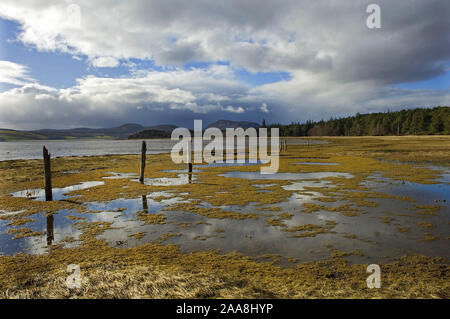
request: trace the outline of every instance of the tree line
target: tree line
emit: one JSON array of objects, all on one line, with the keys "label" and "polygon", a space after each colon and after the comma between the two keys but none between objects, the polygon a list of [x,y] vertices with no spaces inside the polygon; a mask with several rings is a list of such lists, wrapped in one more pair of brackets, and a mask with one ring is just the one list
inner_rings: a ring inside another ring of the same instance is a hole
[{"label": "tree line", "polygon": [[285,125],[275,123],[267,125],[264,119],[261,127],[274,128],[278,127],[280,136],[371,136],[394,135],[423,135],[450,134],[450,107],[446,106],[439,106],[432,108],[420,108],[397,111],[393,112],[362,114],[358,113],[354,116],[342,118],[332,118],[327,121],[307,121],[304,123],[293,123]]}]

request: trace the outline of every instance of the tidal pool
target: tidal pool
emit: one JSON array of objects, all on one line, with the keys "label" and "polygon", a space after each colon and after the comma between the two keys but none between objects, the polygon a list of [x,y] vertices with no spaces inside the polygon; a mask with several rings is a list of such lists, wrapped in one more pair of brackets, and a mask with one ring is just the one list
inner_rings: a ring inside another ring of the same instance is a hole
[{"label": "tidal pool", "polygon": [[256,180],[260,179],[263,180],[293,180],[314,179],[318,179],[330,177],[340,177],[351,178],[354,176],[348,173],[328,172],[323,172],[301,173],[284,173],[266,174],[262,174],[259,172],[249,172],[237,171],[233,171],[220,175],[221,176],[235,178],[240,178]]},{"label": "tidal pool", "polygon": [[[216,162],[205,164],[193,164],[193,168],[192,172],[197,173],[202,171],[202,169],[207,169],[213,167],[223,167],[248,166],[265,164],[265,162],[258,160],[255,162],[251,162],[247,160],[246,161],[242,163],[236,162],[238,161],[228,162],[225,161],[221,162]],[[162,172],[177,173],[186,173],[187,171],[187,167],[186,169],[181,169],[165,170]]]},{"label": "tidal pool", "polygon": [[[104,181],[88,181],[75,185],[69,186],[62,188],[53,188],[52,191],[53,196],[53,200],[60,200],[69,198],[75,196],[66,195],[73,191],[87,189],[95,186],[104,185]],[[27,189],[29,190],[24,190],[12,193],[11,195],[14,197],[22,197],[29,198],[34,200],[45,201],[45,189]]]},{"label": "tidal pool", "polygon": [[109,172],[110,176],[102,177],[105,179],[119,179],[134,178],[138,177],[138,174],[134,173],[125,173]]},{"label": "tidal pool", "polygon": [[[188,194],[171,191],[149,192],[138,197],[129,199],[118,198],[112,201],[82,203],[87,212],[62,210],[52,216],[46,216],[45,212],[29,216],[32,220],[21,226],[10,226],[8,220],[0,220],[0,253],[10,255],[20,252],[42,253],[57,245],[72,247],[80,244],[79,238],[82,232],[78,226],[81,218],[86,222],[107,222],[112,224],[97,238],[103,239],[113,246],[130,247],[141,244],[158,242],[177,244],[183,252],[217,249],[224,253],[234,251],[255,257],[272,253],[287,258],[295,258],[299,261],[310,261],[328,257],[336,250],[357,253],[346,258],[352,262],[381,262],[410,253],[417,253],[432,256],[450,257],[448,241],[450,226],[449,208],[450,198],[448,175],[443,175],[437,184],[404,183],[372,175],[360,184],[373,192],[401,196],[397,198],[369,197],[375,204],[369,207],[362,207],[353,215],[346,215],[344,210],[332,210],[339,206],[353,204],[350,200],[320,202],[320,189],[336,186],[326,177],[339,177],[352,178],[352,174],[332,172],[302,173],[281,173],[270,175],[263,175],[258,172],[236,172],[222,174],[230,178],[287,180],[291,183],[281,187],[294,193],[286,201],[269,205],[254,203],[243,205],[213,206],[204,199],[199,207],[256,215],[256,219],[229,219],[209,218],[194,212],[183,211],[182,206],[177,211],[165,210],[173,205],[189,203]],[[189,176],[198,183],[194,174],[180,174],[174,178],[145,179],[147,185],[179,185],[189,183]],[[13,240],[14,234],[7,233],[7,229],[25,227],[39,235]],[[160,223],[148,223],[138,217],[142,214],[163,214],[164,220]],[[297,226],[313,225],[312,229],[322,229],[324,232],[293,231]],[[420,214],[420,205],[437,206],[433,214]],[[307,213],[301,210],[304,204],[318,205],[318,209]],[[260,192],[277,184],[259,185],[256,181],[254,185]],[[64,198],[63,194],[75,189],[60,189],[58,198]],[[133,178],[133,176],[112,174],[112,178]],[[1,212],[0,216],[22,213],[16,212]],[[317,191],[305,191],[305,187],[316,187]],[[27,192],[14,193],[26,196]],[[42,199],[43,194],[34,196]]]},{"label": "tidal pool", "polygon": [[[175,178],[169,178],[165,177],[157,178],[144,178],[144,185],[159,186],[179,185],[183,185],[187,184],[192,183],[196,180],[196,176],[194,174],[188,173],[184,173],[186,174],[180,174]],[[138,182],[139,182],[138,178],[131,181]]]},{"label": "tidal pool", "polygon": [[259,165],[263,164],[267,164],[267,162],[265,161],[258,160],[254,162],[251,162],[247,159],[242,163],[236,161],[230,162],[222,161],[224,162],[215,162],[207,164],[197,165],[199,168],[218,167],[225,167],[244,166]]}]

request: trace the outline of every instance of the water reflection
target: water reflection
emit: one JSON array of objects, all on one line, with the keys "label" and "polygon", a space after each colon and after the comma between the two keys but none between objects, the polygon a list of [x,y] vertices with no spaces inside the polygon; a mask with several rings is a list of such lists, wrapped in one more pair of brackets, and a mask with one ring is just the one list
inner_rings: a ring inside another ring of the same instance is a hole
[{"label": "water reflection", "polygon": [[11,211],[0,210],[0,217],[3,216],[11,216],[19,214],[24,212],[27,210]]},{"label": "water reflection", "polygon": [[[182,236],[172,237],[163,242],[177,244],[185,252],[209,249],[218,249],[223,252],[237,251],[254,257],[266,254],[279,254],[286,257],[294,257],[303,262],[328,257],[334,248],[346,251],[359,250],[368,256],[367,260],[376,262],[410,253],[419,253],[432,256],[450,257],[448,242],[450,216],[448,184],[431,184],[401,183],[373,176],[362,184],[372,191],[412,197],[415,203],[398,199],[370,198],[379,205],[375,207],[360,207],[364,210],[356,216],[349,216],[340,211],[321,209],[308,213],[302,212],[302,205],[308,202],[330,208],[352,203],[344,200],[337,202],[323,202],[315,200],[323,196],[318,192],[304,192],[305,186],[328,187],[334,181],[319,179],[332,176],[343,176],[349,178],[350,174],[329,172],[297,174],[283,173],[266,176],[256,172],[229,172],[225,176],[258,179],[262,178],[291,180],[290,184],[282,187],[294,193],[285,201],[269,205],[251,204],[243,206],[214,206],[204,200],[199,206],[203,208],[216,208],[243,213],[255,213],[259,218],[242,220],[210,218],[197,214],[184,211],[164,211],[169,206],[189,202],[179,194],[171,192],[152,192],[129,199],[118,199],[107,202],[92,202],[83,204],[89,213],[62,210],[53,215],[36,214],[36,222],[30,222],[26,226],[45,235],[15,240],[6,231],[9,227],[6,221],[0,220],[0,253],[11,254],[23,251],[41,254],[52,245],[63,243],[67,247],[78,245],[76,241],[80,234],[74,220],[66,217],[73,215],[85,218],[87,222],[104,221],[112,223],[111,228],[97,237],[106,240],[111,246],[130,247],[144,243],[156,242],[166,233],[180,233]],[[293,232],[285,232],[286,228],[309,224],[324,226],[336,223],[328,232],[318,234],[314,237],[293,238]],[[151,214],[161,213],[166,217],[164,224],[147,224],[136,217],[139,210]],[[442,208],[433,215],[421,216],[414,209],[415,204],[438,205]],[[188,183],[195,174],[180,174],[176,178]],[[426,232],[436,237],[435,241],[427,242],[422,240]],[[278,219],[285,227],[271,225],[266,219]],[[255,182],[255,186],[263,191],[270,186]],[[74,242],[63,242],[66,236],[74,237]],[[145,233],[140,239],[129,236],[137,233]],[[433,226],[425,229],[421,225],[425,221]],[[407,232],[398,231],[399,227],[408,228]]]},{"label": "water reflection", "polygon": [[236,161],[230,162],[225,162],[227,161],[208,163],[210,164],[197,165],[201,168],[214,167],[224,167],[243,166],[247,166],[258,165],[267,164],[268,162],[269,161],[264,161],[258,160],[253,163],[253,162],[248,161],[248,159],[246,159],[244,163],[240,163]]},{"label": "water reflection", "polygon": [[[86,181],[88,182],[83,182],[79,184],[62,188],[52,188],[53,194],[53,199],[54,201],[70,198],[75,196],[66,195],[73,191],[81,190],[101,185],[105,185],[103,181]],[[45,201],[45,189],[27,189],[29,190],[24,190],[12,193],[11,195],[14,197],[22,197],[29,198],[35,200],[41,201]]]},{"label": "water reflection", "polygon": [[54,239],[54,234],[53,229],[54,219],[53,214],[49,214],[46,219],[47,227],[47,246],[51,246]]},{"label": "water reflection", "polygon": [[331,172],[324,172],[302,173],[284,173],[266,174],[262,174],[259,172],[249,172],[237,171],[233,171],[220,175],[220,176],[236,178],[252,179],[256,180],[260,179],[269,180],[291,180],[314,179],[320,179],[330,177],[340,177],[351,178],[355,176],[347,173]]},{"label": "water reflection", "polygon": [[103,177],[105,179],[121,179],[130,178],[134,178],[138,177],[138,174],[134,173],[124,173],[110,172],[108,173],[112,175],[111,176]]},{"label": "water reflection", "polygon": [[146,195],[142,195],[142,206],[144,211],[148,213],[148,208],[147,197]]},{"label": "water reflection", "polygon": [[[191,183],[197,179],[194,175],[193,177],[191,173],[188,173],[184,174],[180,174],[175,178],[162,177],[160,178],[146,178],[144,179],[144,183],[145,185],[156,186],[164,186],[179,185],[183,185]],[[136,182],[140,181],[138,179],[133,179],[132,181]]]},{"label": "water reflection", "polygon": [[6,232],[7,229],[16,228],[8,225],[8,221],[0,221],[0,254],[12,255],[21,252],[36,254],[40,254],[48,252],[54,244],[61,244],[65,238],[73,238],[74,242],[64,242],[64,247],[73,247],[77,245],[77,240],[82,232],[72,225],[74,221],[67,218],[69,216],[79,214],[70,210],[61,210],[54,214],[47,214],[44,212],[39,213],[32,216],[35,220],[18,227],[24,227],[43,235],[28,237],[17,239],[13,239],[14,235]]}]

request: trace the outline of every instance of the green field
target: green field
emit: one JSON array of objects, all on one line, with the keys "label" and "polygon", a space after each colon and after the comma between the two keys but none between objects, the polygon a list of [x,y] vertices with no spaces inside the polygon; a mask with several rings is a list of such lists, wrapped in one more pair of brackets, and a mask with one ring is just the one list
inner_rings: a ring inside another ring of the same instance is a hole
[{"label": "green field", "polygon": [[6,141],[19,140],[30,139],[34,140],[39,139],[46,139],[46,136],[38,134],[27,132],[11,130],[0,129],[0,141]]}]

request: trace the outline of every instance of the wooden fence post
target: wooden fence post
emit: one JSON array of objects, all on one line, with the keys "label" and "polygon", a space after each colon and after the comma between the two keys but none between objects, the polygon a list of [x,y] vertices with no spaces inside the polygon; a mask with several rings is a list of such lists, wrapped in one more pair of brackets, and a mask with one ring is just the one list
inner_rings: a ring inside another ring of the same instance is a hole
[{"label": "wooden fence post", "polygon": [[141,163],[140,176],[139,181],[142,183],[144,183],[144,174],[146,163],[146,150],[147,152],[146,146],[146,142],[144,141],[142,142],[141,157]]},{"label": "wooden fence post", "polygon": [[48,151],[44,145],[43,147],[44,168],[44,181],[45,195],[46,201],[51,201],[53,200],[52,195],[51,172],[50,155]]}]

